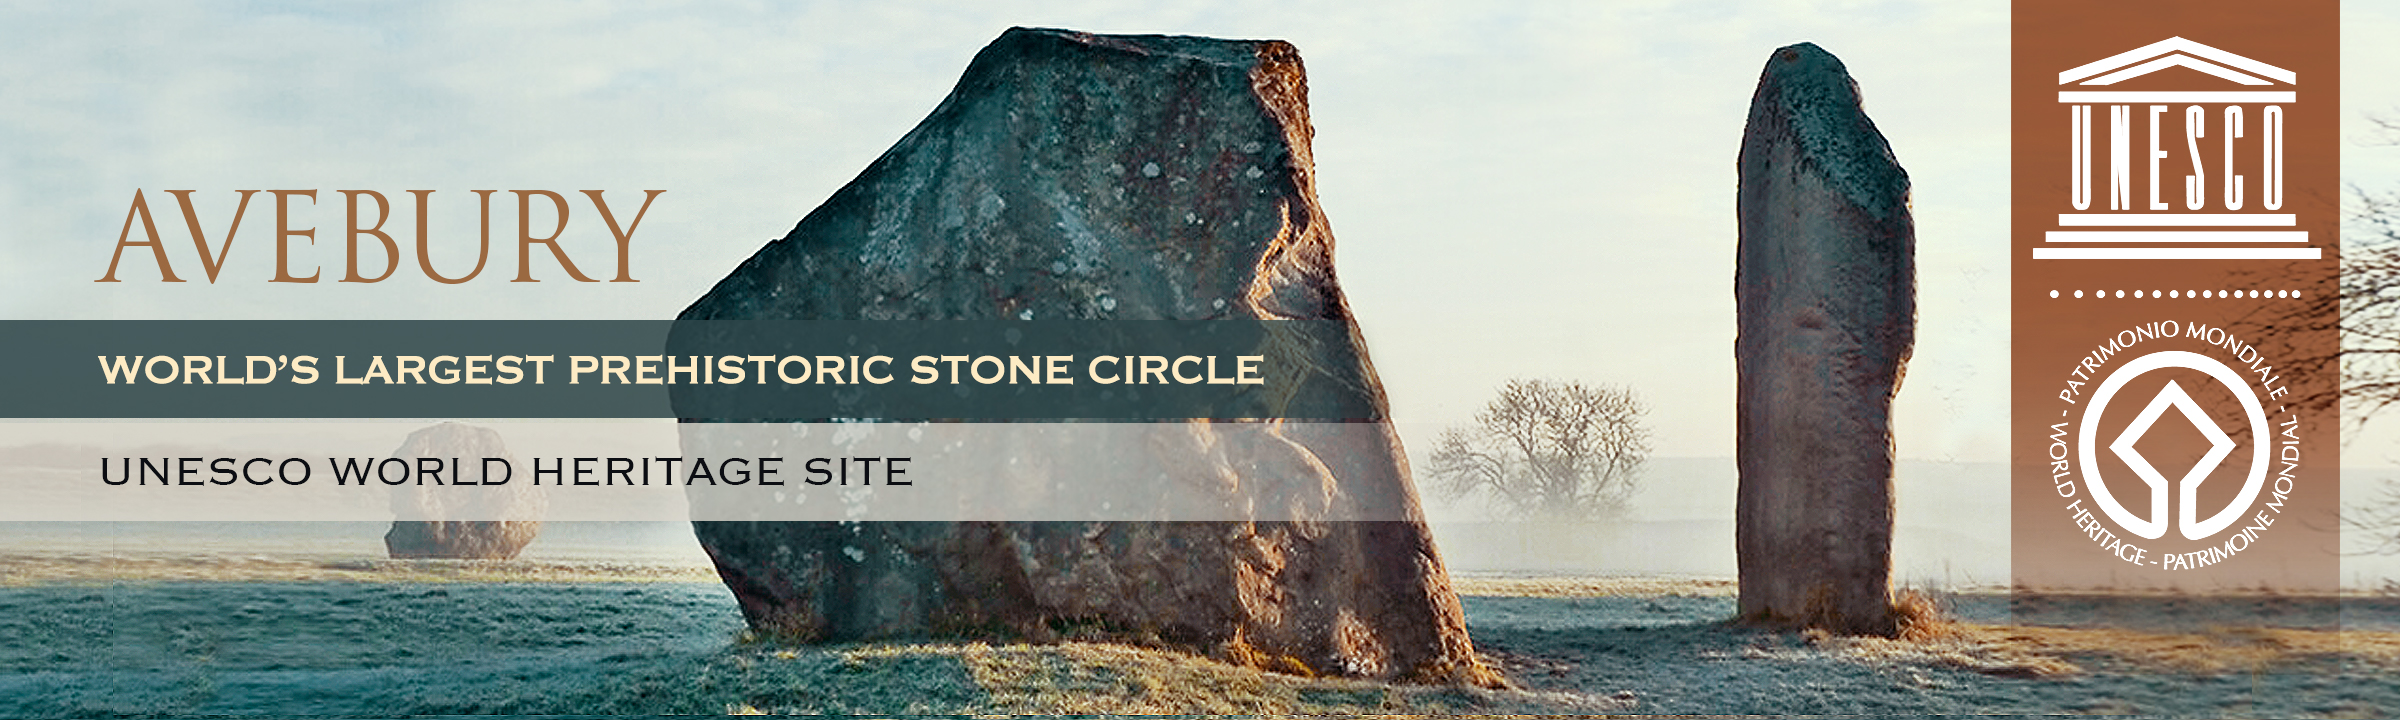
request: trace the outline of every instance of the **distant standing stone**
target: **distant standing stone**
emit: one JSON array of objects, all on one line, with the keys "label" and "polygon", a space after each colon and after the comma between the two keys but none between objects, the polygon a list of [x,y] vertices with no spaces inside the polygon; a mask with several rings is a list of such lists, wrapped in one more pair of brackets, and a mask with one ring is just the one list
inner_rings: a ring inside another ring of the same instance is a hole
[{"label": "distant standing stone", "polygon": [[[522,477],[511,483],[492,487],[451,485],[400,485],[391,487],[392,510],[397,518],[385,536],[388,555],[396,559],[512,559],[537,537],[547,506],[547,495]],[[441,459],[446,472],[450,458],[458,458],[457,471],[473,482],[482,483],[482,458],[504,458],[515,465],[496,430],[455,423],[442,423],[414,431],[392,457],[407,459],[428,458]]]},{"label": "distant standing stone", "polygon": [[1896,631],[1890,588],[1890,551],[1893,527],[1893,447],[1890,408],[1912,349],[1915,320],[1914,230],[1909,205],[1910,181],[1862,106],[1857,87],[1839,60],[1811,43],[1780,48],[1770,57],[1752,101],[1739,159],[1737,294],[1737,450],[1740,475],[1736,526],[1741,611],[1750,620],[1860,634],[1890,634]]}]

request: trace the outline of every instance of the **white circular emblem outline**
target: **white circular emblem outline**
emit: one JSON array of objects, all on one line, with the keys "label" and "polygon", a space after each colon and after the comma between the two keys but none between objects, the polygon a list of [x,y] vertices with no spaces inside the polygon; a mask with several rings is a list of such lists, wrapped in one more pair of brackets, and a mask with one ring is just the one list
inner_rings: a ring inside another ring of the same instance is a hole
[{"label": "white circular emblem outline", "polygon": [[[2153,521],[2139,521],[2115,499],[2100,476],[2094,448],[2098,420],[2117,391],[2133,379],[2150,371],[2174,366],[2203,372],[2228,387],[2244,406],[2253,435],[2253,456],[2250,473],[2239,495],[2225,509],[2204,522],[2196,520],[2194,507],[2199,481],[2183,484],[2180,518],[2181,532],[2188,539],[2197,540],[2216,534],[2239,519],[2240,512],[2253,504],[2264,485],[2272,449],[2266,418],[2258,398],[2234,370],[2214,358],[2187,351],[2161,351],[2134,359],[2113,372],[2094,393],[2080,423],[2078,435],[2082,470],[2089,488],[2102,511],[2126,530],[2149,540],[2163,536],[2168,519],[2163,512],[2155,512]],[[2165,488],[2153,488],[2154,509],[2164,497]]]}]

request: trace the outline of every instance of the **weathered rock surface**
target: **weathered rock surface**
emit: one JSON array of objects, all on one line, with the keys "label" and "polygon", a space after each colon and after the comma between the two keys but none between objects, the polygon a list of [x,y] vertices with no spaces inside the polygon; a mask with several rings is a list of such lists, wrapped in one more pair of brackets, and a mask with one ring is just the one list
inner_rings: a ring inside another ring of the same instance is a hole
[{"label": "weathered rock surface", "polygon": [[1810,625],[1848,633],[1889,634],[1896,629],[1890,593],[1890,550],[1893,522],[1893,447],[1889,411],[1913,345],[1915,276],[1908,178],[1862,106],[1857,88],[1839,60],[1811,43],[1777,49],[1768,62],[1752,101],[1739,160],[1737,293],[1738,451],[1737,547],[1741,611],[1752,620]]},{"label": "weathered rock surface", "polygon": [[[400,485],[391,487],[391,506],[396,518],[384,539],[390,557],[404,559],[512,559],[536,538],[548,507],[546,494],[523,478],[516,478],[506,485],[484,487],[451,485]],[[496,430],[455,423],[441,423],[413,432],[392,457],[405,459],[442,458],[444,471],[448,472],[447,459],[458,458],[457,473],[473,483],[484,482],[482,458],[506,458],[516,464]]]},{"label": "weathered rock surface", "polygon": [[[1305,348],[1309,386],[1362,394],[1379,416],[1332,423],[1183,422],[1142,426],[1142,440],[1008,424],[932,424],[928,447],[971,444],[1002,457],[987,482],[1001,501],[1040,502],[1045,493],[1126,493],[1133,503],[1175,488],[1250,503],[1258,520],[1197,522],[1016,522],[995,506],[989,522],[849,523],[695,522],[695,530],[753,627],[788,637],[833,640],[921,636],[1094,637],[1166,644],[1265,669],[1417,681],[1497,681],[1476,659],[1456,597],[1424,523],[1399,442],[1382,416],[1383,394],[1333,273],[1331,234],[1314,196],[1304,75],[1296,49],[1285,43],[1012,29],[981,52],[935,112],[847,186],[687,309],[681,318],[850,320],[1311,318],[1338,321],[1341,337]],[[685,453],[704,454],[707,434],[685,425]],[[777,448],[787,457],[828,454],[796,439]]]}]

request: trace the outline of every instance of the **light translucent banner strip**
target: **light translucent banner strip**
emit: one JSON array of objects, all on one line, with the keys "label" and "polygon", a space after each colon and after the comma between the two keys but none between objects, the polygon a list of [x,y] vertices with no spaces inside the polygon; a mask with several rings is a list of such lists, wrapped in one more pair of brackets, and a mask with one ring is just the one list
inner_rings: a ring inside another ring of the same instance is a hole
[{"label": "light translucent banner strip", "polygon": [[11,424],[0,430],[0,521],[935,521],[1098,522],[1143,521],[1392,521],[1419,518],[1405,464],[1387,453],[1399,444],[1389,423],[1295,421],[694,423],[601,421],[473,424],[249,422]]}]

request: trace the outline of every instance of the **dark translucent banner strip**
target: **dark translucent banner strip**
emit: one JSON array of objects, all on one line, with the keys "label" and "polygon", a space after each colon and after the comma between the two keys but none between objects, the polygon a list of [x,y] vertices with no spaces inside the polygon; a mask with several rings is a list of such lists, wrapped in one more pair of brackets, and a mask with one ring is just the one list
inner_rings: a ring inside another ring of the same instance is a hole
[{"label": "dark translucent banner strip", "polygon": [[1334,420],[1382,420],[1381,402],[1342,324],[1319,321],[0,321],[0,418],[371,418],[404,417],[675,418],[736,421],[825,419],[1092,420],[1304,418]]}]

